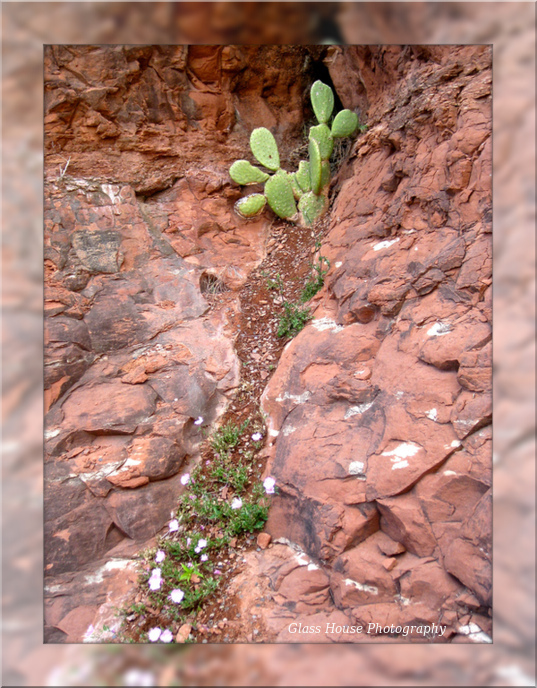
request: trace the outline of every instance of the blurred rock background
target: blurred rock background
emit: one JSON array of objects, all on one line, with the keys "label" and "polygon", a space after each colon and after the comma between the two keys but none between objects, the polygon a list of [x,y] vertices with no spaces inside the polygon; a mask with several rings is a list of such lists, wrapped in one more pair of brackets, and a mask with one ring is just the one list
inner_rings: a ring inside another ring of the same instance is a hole
[{"label": "blurred rock background", "polygon": [[[534,5],[529,3],[332,3],[285,5],[285,16],[279,3],[132,3],[14,3],[3,5],[3,216],[4,220],[3,289],[4,326],[3,330],[4,580],[4,685],[172,685],[178,681],[188,685],[344,685],[351,682],[360,685],[534,685],[533,645],[534,497],[534,188]],[[494,470],[495,543],[494,578],[495,646],[411,647],[361,647],[260,647],[126,648],[112,655],[107,648],[42,646],[42,282],[42,90],[43,44],[100,42],[125,43],[272,42],[284,43],[346,42],[351,43],[493,43],[494,172],[494,371],[495,375]]]}]

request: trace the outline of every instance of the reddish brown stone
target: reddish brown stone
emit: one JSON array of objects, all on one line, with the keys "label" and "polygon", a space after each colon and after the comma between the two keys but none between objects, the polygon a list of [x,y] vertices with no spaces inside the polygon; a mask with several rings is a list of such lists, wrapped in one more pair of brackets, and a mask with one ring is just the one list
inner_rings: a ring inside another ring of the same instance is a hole
[{"label": "reddish brown stone", "polygon": [[259,533],[257,537],[257,545],[262,549],[266,549],[270,543],[271,542],[271,538],[270,534],[263,532],[264,533]]}]

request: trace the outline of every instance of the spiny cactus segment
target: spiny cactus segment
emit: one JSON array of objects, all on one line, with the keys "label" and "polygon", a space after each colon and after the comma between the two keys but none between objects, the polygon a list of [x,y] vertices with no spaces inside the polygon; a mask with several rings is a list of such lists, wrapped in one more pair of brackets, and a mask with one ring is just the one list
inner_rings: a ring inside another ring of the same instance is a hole
[{"label": "spiny cactus segment", "polygon": [[319,146],[315,138],[310,137],[308,149],[310,161],[310,170],[311,186],[313,194],[319,194],[321,190],[322,167],[321,166],[322,160]]},{"label": "spiny cactus segment", "polygon": [[253,130],[250,139],[250,145],[252,152],[259,163],[265,167],[273,171],[277,171],[280,167],[280,159],[277,144],[271,132],[265,128],[258,128]]},{"label": "spiny cactus segment", "polygon": [[267,200],[264,194],[257,193],[248,195],[238,200],[235,205],[235,211],[245,218],[250,218],[259,214],[265,206]]},{"label": "spiny cactus segment", "polygon": [[298,206],[306,225],[311,225],[317,219],[323,215],[328,206],[328,198],[324,195],[318,195],[310,191],[302,196],[299,202]]},{"label": "spiny cactus segment", "polygon": [[349,110],[341,110],[336,116],[332,124],[331,133],[334,138],[346,137],[352,135],[358,126],[358,118],[357,114]]},{"label": "spiny cactus segment", "polygon": [[334,141],[330,128],[325,124],[320,124],[310,128],[309,137],[311,139],[315,139],[318,144],[322,161],[323,160],[329,160],[330,157],[333,151]]},{"label": "spiny cactus segment", "polygon": [[247,185],[261,183],[265,182],[269,177],[269,175],[253,165],[248,160],[237,160],[230,168],[229,172],[232,180],[241,185]]},{"label": "spiny cactus segment", "polygon": [[317,119],[321,123],[325,123],[329,120],[333,110],[334,104],[334,97],[332,89],[320,81],[316,81],[313,85],[311,89],[310,95],[313,109]]},{"label": "spiny cactus segment", "polygon": [[268,202],[273,211],[281,218],[286,219],[294,217],[297,212],[292,184],[287,173],[283,170],[279,170],[265,183],[265,193]]},{"label": "spiny cactus segment", "polygon": [[329,123],[334,107],[334,95],[332,89],[320,81],[316,81],[311,88],[310,94],[312,105],[318,124],[310,128],[308,149],[309,161],[301,161],[295,174],[287,172],[280,167],[280,158],[276,142],[271,132],[265,128],[253,129],[250,139],[250,146],[255,159],[273,174],[261,170],[245,160],[237,160],[230,168],[230,177],[240,185],[265,184],[263,193],[251,194],[240,199],[235,205],[236,211],[245,218],[253,217],[262,211],[266,202],[279,217],[308,226],[312,224],[328,210],[328,194],[330,183],[330,166],[329,159],[334,149],[334,139],[352,135],[358,127],[358,116],[350,110],[342,110],[335,116],[330,127]]}]

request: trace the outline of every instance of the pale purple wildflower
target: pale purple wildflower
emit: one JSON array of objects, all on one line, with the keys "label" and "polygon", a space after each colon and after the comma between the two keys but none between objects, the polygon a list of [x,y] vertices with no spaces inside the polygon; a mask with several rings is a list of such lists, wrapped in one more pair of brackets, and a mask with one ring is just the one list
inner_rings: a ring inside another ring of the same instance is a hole
[{"label": "pale purple wildflower", "polygon": [[234,510],[240,509],[242,507],[243,503],[241,498],[237,497],[232,500],[231,507]]},{"label": "pale purple wildflower", "polygon": [[191,495],[193,494],[189,495],[189,499],[191,500],[195,500],[196,499],[195,495]]},{"label": "pale purple wildflower", "polygon": [[274,488],[275,486],[275,479],[271,477],[266,477],[263,483],[263,484],[266,494],[274,494],[275,490]]},{"label": "pale purple wildflower", "polygon": [[187,548],[189,545],[190,547],[191,542],[191,538],[189,536],[186,541]]},{"label": "pale purple wildflower", "polygon": [[148,583],[149,585],[150,590],[155,591],[160,589],[162,585],[162,579],[158,578],[150,578]]},{"label": "pale purple wildflower", "polygon": [[151,642],[155,642],[158,641],[161,636],[162,632],[161,628],[155,627],[150,630],[148,634],[148,637]]},{"label": "pale purple wildflower", "polygon": [[208,560],[208,555],[206,554],[202,554],[200,558],[201,561],[204,562]]},{"label": "pale purple wildflower", "polygon": [[173,636],[170,630],[169,631],[168,629],[164,631],[160,637],[160,640],[165,643],[169,643],[173,640]]},{"label": "pale purple wildflower", "polygon": [[252,434],[251,439],[255,442],[257,442],[261,440],[263,436],[260,432],[255,432],[257,433]]},{"label": "pale purple wildflower", "polygon": [[194,425],[200,425],[202,424],[204,420],[203,417],[200,416],[194,421]]},{"label": "pale purple wildflower", "polygon": [[181,484],[186,485],[189,483],[190,479],[190,475],[189,473],[185,473],[181,478],[180,480]]},{"label": "pale purple wildflower", "polygon": [[161,568],[155,568],[152,572],[150,578],[148,582],[149,586],[152,591],[159,590],[162,584],[161,572]]},{"label": "pale purple wildflower", "polygon": [[155,562],[157,563],[161,563],[165,558],[165,552],[162,550],[158,550],[156,553],[155,558]]},{"label": "pale purple wildflower", "polygon": [[202,538],[203,539],[199,539],[196,547],[195,548],[195,552],[198,553],[204,548],[207,546],[207,540]]},{"label": "pale purple wildflower", "polygon": [[171,532],[175,532],[179,530],[179,523],[177,519],[173,519],[173,520],[169,522],[169,531]]},{"label": "pale purple wildflower", "polygon": [[222,571],[218,569],[214,569],[213,573],[216,575],[221,575]]},{"label": "pale purple wildflower", "polygon": [[175,603],[181,603],[184,597],[184,592],[179,589],[175,589],[171,591],[170,595],[170,599]]}]

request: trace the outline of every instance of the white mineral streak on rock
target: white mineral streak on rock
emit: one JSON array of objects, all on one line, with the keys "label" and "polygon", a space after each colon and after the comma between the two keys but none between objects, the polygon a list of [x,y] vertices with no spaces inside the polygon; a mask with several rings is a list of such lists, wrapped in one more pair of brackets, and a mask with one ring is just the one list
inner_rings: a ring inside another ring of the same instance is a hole
[{"label": "white mineral streak on rock", "polygon": [[104,574],[108,571],[116,569],[123,569],[133,562],[131,559],[117,559],[115,560],[111,560],[107,562],[93,573],[85,576],[85,580],[88,584],[101,583],[104,579]]},{"label": "white mineral streak on rock", "polygon": [[363,462],[358,461],[354,461],[349,464],[349,469],[348,467],[349,474],[354,475],[363,475],[363,473],[365,465]]},{"label": "white mineral streak on rock", "polygon": [[451,331],[451,326],[447,323],[437,322],[431,326],[427,332],[427,336],[431,337],[436,336],[443,336]]},{"label": "white mineral streak on rock", "polygon": [[296,427],[289,425],[287,426],[285,426],[282,430],[282,434],[285,436],[287,436],[295,432],[296,431]]},{"label": "white mineral streak on rock", "polygon": [[355,406],[349,408],[345,414],[344,421],[355,415],[361,414],[368,410],[373,404],[373,402],[367,402],[362,404]]},{"label": "white mineral streak on rock", "polygon": [[311,396],[311,392],[307,391],[300,395],[294,395],[287,392],[280,396],[275,399],[275,401],[280,403],[284,401],[289,400],[293,401],[298,404],[305,403]]},{"label": "white mineral streak on rock", "polygon": [[118,191],[116,186],[111,185],[107,184],[102,184],[102,188],[105,194],[108,195],[114,206],[118,200],[121,201],[120,191]]},{"label": "white mineral streak on rock", "polygon": [[457,633],[468,636],[468,638],[474,642],[485,643],[492,643],[492,639],[475,623],[469,623],[471,624],[460,626]]},{"label": "white mineral streak on rock", "polygon": [[394,449],[390,451],[386,451],[381,454],[384,456],[395,457],[398,459],[403,459],[411,457],[417,454],[421,447],[413,443],[401,443]]},{"label": "white mineral streak on rock", "polygon": [[458,474],[454,471],[450,470],[445,470],[443,473],[443,475],[447,476],[456,475]]},{"label": "white mineral streak on rock", "polygon": [[92,480],[99,480],[99,479],[118,474],[127,461],[123,459],[117,462],[114,462],[106,465],[93,472],[83,473],[78,474],[76,477],[85,482]]},{"label": "white mineral streak on rock", "polygon": [[396,239],[383,241],[378,243],[373,246],[373,250],[376,251],[381,250],[390,246],[396,243],[401,239],[398,238],[394,238]]},{"label": "white mineral streak on rock", "polygon": [[420,446],[412,443],[401,443],[394,449],[390,451],[386,451],[382,453],[382,456],[388,456],[393,463],[392,470],[405,468],[409,466],[407,459],[418,453],[421,448]]},{"label": "white mineral streak on rock", "polygon": [[427,417],[432,420],[435,421],[438,419],[437,409],[436,408],[432,408],[434,409],[429,410],[426,414]]},{"label": "white mineral streak on rock", "polygon": [[311,323],[318,331],[331,330],[336,333],[342,331],[344,328],[336,323],[336,322],[327,317],[326,317],[311,321]]},{"label": "white mineral streak on rock", "polygon": [[407,460],[401,460],[403,461],[398,461],[392,465],[392,470],[400,469],[405,468],[409,466],[409,464]]},{"label": "white mineral streak on rock", "polygon": [[360,583],[348,578],[349,579],[345,579],[345,584],[348,586],[353,586],[357,589],[361,591],[370,593],[378,596],[378,588],[368,585]]},{"label": "white mineral streak on rock", "polygon": [[410,605],[410,599],[405,597],[400,594],[397,594],[394,599],[398,602],[404,606],[406,606]]}]

